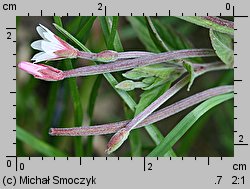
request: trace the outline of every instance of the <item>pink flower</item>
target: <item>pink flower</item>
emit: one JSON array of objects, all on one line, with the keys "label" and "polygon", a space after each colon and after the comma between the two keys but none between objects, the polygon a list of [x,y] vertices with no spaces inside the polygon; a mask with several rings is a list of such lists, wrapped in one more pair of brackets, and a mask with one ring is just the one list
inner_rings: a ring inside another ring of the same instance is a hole
[{"label": "pink flower", "polygon": [[55,60],[67,58],[76,58],[78,50],[73,47],[69,44],[57,36],[48,29],[42,25],[41,24],[36,28],[39,35],[44,39],[42,40],[38,40],[33,42],[31,45],[32,48],[40,51],[42,51],[36,54],[35,54],[31,60],[35,60],[35,63],[43,61],[51,60]]},{"label": "pink flower", "polygon": [[41,64],[36,64],[28,62],[20,62],[18,65],[19,68],[24,71],[30,74],[31,74],[36,78],[48,81],[56,81],[64,79],[64,72],[53,67],[47,65]]}]

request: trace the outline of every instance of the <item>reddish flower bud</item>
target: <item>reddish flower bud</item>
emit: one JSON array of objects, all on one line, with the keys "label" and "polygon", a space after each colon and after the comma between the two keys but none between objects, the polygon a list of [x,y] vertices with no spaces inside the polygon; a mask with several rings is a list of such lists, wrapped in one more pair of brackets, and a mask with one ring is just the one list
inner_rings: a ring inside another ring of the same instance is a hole
[{"label": "reddish flower bud", "polygon": [[18,65],[19,69],[20,69],[28,73],[33,75],[36,78],[48,81],[56,81],[64,79],[64,72],[53,67],[47,65],[41,64],[36,64],[28,62],[20,62]]},{"label": "reddish flower bud", "polygon": [[108,141],[106,153],[109,154],[113,152],[119,148],[128,137],[129,135],[129,131],[125,129],[127,128],[123,128],[121,129],[116,133],[112,137],[109,142]]}]

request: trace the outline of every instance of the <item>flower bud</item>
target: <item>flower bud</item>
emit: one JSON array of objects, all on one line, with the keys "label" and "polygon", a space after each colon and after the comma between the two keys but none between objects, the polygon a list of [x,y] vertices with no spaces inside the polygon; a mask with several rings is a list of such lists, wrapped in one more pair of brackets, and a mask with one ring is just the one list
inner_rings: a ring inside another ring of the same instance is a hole
[{"label": "flower bud", "polygon": [[127,128],[123,128],[118,131],[118,132],[113,135],[109,142],[108,141],[106,153],[109,154],[113,152],[119,148],[128,137],[129,135],[129,131],[125,129]]},{"label": "flower bud", "polygon": [[64,72],[53,67],[47,65],[41,64],[36,64],[28,62],[20,62],[18,65],[19,69],[20,69],[28,73],[33,75],[36,78],[48,81],[56,81],[64,79]]},{"label": "flower bud", "polygon": [[103,51],[99,53],[96,54],[92,57],[94,61],[105,62],[112,62],[117,60],[118,58],[118,53],[115,51],[110,50],[106,50],[104,51]]},{"label": "flower bud", "polygon": [[130,91],[135,89],[136,88],[140,88],[147,87],[148,85],[148,84],[141,82],[135,82],[130,80],[127,80],[123,81],[116,85],[115,87],[122,90],[126,91]]}]

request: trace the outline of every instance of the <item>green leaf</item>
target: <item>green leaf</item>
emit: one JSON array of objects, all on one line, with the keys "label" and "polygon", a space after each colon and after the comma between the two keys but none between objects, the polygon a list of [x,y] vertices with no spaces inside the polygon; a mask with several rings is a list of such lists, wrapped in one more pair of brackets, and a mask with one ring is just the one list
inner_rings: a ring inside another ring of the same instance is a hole
[{"label": "green leaf", "polygon": [[[135,115],[137,115],[141,112],[154,101],[168,89],[169,89],[170,85],[170,83],[166,83],[165,85],[162,85],[147,91],[143,92],[140,98],[140,100],[138,104],[136,106],[136,110]],[[157,127],[152,124],[145,127],[144,127],[156,145],[158,145],[164,138],[160,131],[157,128]],[[164,155],[165,156],[175,157],[176,155],[174,151],[170,148]]]},{"label": "green leaf", "polygon": [[102,17],[98,17],[99,20],[102,28],[106,45],[108,49],[112,49],[118,52],[122,52],[123,50],[122,44],[121,43],[120,38],[117,31],[118,22],[118,18],[114,17],[107,17],[100,16]]},{"label": "green leaf", "polygon": [[146,21],[147,25],[150,35],[156,46],[161,52],[168,51],[170,51],[170,49],[165,43],[161,37],[158,33],[158,32],[153,23],[150,17],[146,17]]},{"label": "green leaf", "polygon": [[168,135],[161,142],[156,148],[155,147],[148,156],[153,157],[163,156],[166,151],[173,147],[175,143],[179,141],[184,134],[192,127],[197,120],[209,110],[213,108],[215,106],[221,103],[230,99],[234,96],[232,93],[228,93],[230,94],[225,94],[214,97],[204,102],[197,107],[182,119]]},{"label": "green leaf", "polygon": [[59,150],[42,141],[36,137],[35,137],[20,127],[18,126],[16,126],[16,135],[17,139],[23,142],[33,149],[42,154],[46,156],[53,157],[63,157],[68,156]]},{"label": "green leaf", "polygon": [[224,63],[230,67],[234,66],[233,65],[234,59],[233,42],[232,39],[229,35],[219,32],[212,30],[210,30],[210,37],[212,45],[215,51],[218,56]]},{"label": "green leaf", "polygon": [[[163,52],[168,51],[185,49],[189,49],[193,48],[193,46],[191,42],[184,36],[179,33],[169,25],[164,25],[157,19],[153,19],[149,18],[145,19],[145,17],[128,17],[127,19],[130,21],[132,26],[136,32],[138,37],[140,40],[145,46],[147,50],[154,52]],[[197,57],[195,58],[191,58],[189,59],[195,62],[201,62],[202,60],[201,58]]]},{"label": "green leaf", "polygon": [[[181,16],[177,18],[179,18],[195,24],[200,26],[204,27],[217,31],[228,34],[232,35],[234,34],[234,30],[233,26],[231,27],[229,27],[229,25],[233,25],[233,22],[232,22],[218,18],[219,17],[209,17],[213,19],[207,19],[207,17],[203,16]],[[214,21],[217,20],[219,21]]]},{"label": "green leaf", "polygon": [[[118,19],[119,18],[111,17],[99,17],[99,18],[103,32],[106,45],[108,49],[112,49],[116,51],[123,51],[123,48],[121,43],[120,38],[117,31]],[[141,154],[141,144],[140,135],[139,131],[133,130],[135,131],[130,132],[129,138],[131,150],[131,156],[140,156]],[[124,86],[124,84],[125,83],[121,83],[115,86],[117,88],[123,87],[122,88],[122,90],[129,90],[128,86],[133,83],[131,83],[126,87],[124,88],[125,85],[126,86],[126,81]],[[130,110],[134,111],[134,107]],[[125,113],[128,114],[128,112]],[[112,22],[112,26],[111,24]]]},{"label": "green leaf", "polygon": [[[175,67],[171,66],[166,66],[163,64],[157,64],[155,65],[147,66],[135,68],[123,74],[124,77],[137,80],[141,78],[146,78],[142,80],[142,82],[147,85],[143,87],[142,86],[138,87],[132,87],[135,88],[141,88],[144,90],[148,90],[161,85],[167,82],[171,82],[175,80],[179,77],[184,73],[184,69],[182,68]],[[132,88],[129,90],[133,90]]]},{"label": "green leaf", "polygon": [[137,34],[137,35],[139,39],[144,45],[148,51],[153,52],[160,52],[159,50],[154,43],[150,36],[150,34],[147,28],[145,19],[143,18],[145,17],[136,17],[128,16],[130,17],[126,17]]},{"label": "green leaf", "polygon": [[[71,95],[73,103],[74,111],[74,118],[75,126],[81,126],[83,121],[83,111],[81,103],[81,100],[77,85],[76,78],[69,78],[67,79]],[[76,156],[80,156],[79,157],[83,156],[83,150],[82,137],[74,137],[74,141],[75,149]],[[65,68],[68,70],[73,69],[73,67],[71,61],[72,60],[66,59],[68,60],[63,60],[65,63]],[[59,25],[55,25],[63,31],[67,31],[62,28],[62,23],[60,17],[54,17],[56,24],[60,24],[60,27]]]},{"label": "green leaf", "polygon": [[[96,100],[98,95],[98,91],[100,87],[102,79],[102,75],[97,75],[93,85],[91,88],[91,90],[88,100],[87,98],[88,102],[87,112],[89,117],[90,123],[90,125],[92,125],[92,121],[95,105]],[[86,152],[87,156],[92,156],[93,154],[93,136],[88,136],[87,139],[87,145]]]},{"label": "green leaf", "polygon": [[81,23],[81,26],[79,30],[76,34],[77,35],[75,35],[78,40],[79,40],[84,44],[86,43],[88,38],[89,38],[90,32],[95,20],[96,20],[96,16],[92,16],[90,17],[86,17],[88,18],[84,21],[86,22]]},{"label": "green leaf", "polygon": [[141,134],[140,130],[133,130],[133,132],[130,132],[129,136],[129,140],[131,149],[131,157],[137,157],[141,156],[142,147]]},{"label": "green leaf", "polygon": [[159,86],[150,90],[146,91],[145,91],[141,94],[139,103],[136,106],[136,110],[135,115],[136,115],[141,112],[153,102],[161,95],[170,87],[170,82],[166,83],[165,85]]},{"label": "green leaf", "polygon": [[[118,83],[116,79],[114,78],[112,74],[108,73],[104,74],[103,74],[107,80],[116,91],[127,104],[131,109],[135,109],[134,108],[136,104],[129,94],[126,92],[115,88],[115,84],[116,86]],[[81,42],[74,37],[61,27],[57,25],[54,26],[67,37],[77,44],[81,49],[87,52],[91,52],[88,48],[84,46]]]},{"label": "green leaf", "polygon": [[188,89],[186,90],[190,91],[190,89],[194,81],[194,80],[197,76],[197,74],[195,72],[193,67],[191,63],[186,62],[183,64],[186,69],[189,73],[190,79],[189,77],[189,82]]},{"label": "green leaf", "polygon": [[[138,143],[138,140],[139,134],[137,130],[133,131],[130,133],[135,133],[130,136],[130,140],[131,148],[132,155],[138,155],[141,150],[138,150],[142,148],[141,147],[140,143]],[[107,46],[109,44],[107,43],[110,38],[111,27],[110,22],[111,18],[107,19],[104,17],[99,17],[100,22],[103,30],[104,36],[106,43]],[[163,137],[158,129],[153,125],[149,125],[148,128],[152,128],[147,130],[151,136],[152,136],[157,140],[159,141]],[[119,51],[123,51],[123,47],[122,47],[118,33],[114,39],[114,50]],[[132,110],[130,106],[130,108],[133,112],[136,104],[135,103],[133,99],[131,97],[131,100],[125,101],[127,104],[131,102],[133,102],[134,106]],[[173,150],[171,149],[167,155],[170,156],[176,156]],[[157,139],[155,138],[160,137]],[[120,89],[119,91],[121,91]]]},{"label": "green leaf", "polygon": [[178,33],[169,25],[166,26],[161,23],[158,19],[152,19],[148,17],[147,18],[147,24],[150,34],[151,37],[158,48],[161,47],[159,50],[163,51],[161,52],[168,51],[185,49],[189,49],[193,48],[193,46],[189,40],[179,33]]},{"label": "green leaf", "polygon": [[73,41],[75,43],[82,49],[87,52],[91,52],[86,48],[88,47],[86,47],[78,40],[72,35],[64,29],[59,25],[57,24],[59,24],[58,21],[56,21],[57,20],[59,19],[55,19],[55,20],[55,24],[53,24],[56,28],[57,29],[69,39]]},{"label": "green leaf", "polygon": [[[115,50],[115,38],[117,34],[118,36],[117,32],[118,26],[119,17],[115,16],[114,15],[112,22],[112,26],[110,34],[108,41],[108,45],[106,46],[111,47],[112,47],[112,50]],[[116,40],[118,39],[117,37]]]}]

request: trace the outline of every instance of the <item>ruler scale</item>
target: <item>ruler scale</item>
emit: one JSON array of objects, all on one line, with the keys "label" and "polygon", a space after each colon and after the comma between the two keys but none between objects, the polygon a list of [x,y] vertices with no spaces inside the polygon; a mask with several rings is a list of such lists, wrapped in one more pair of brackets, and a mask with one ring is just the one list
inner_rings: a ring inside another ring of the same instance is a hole
[{"label": "ruler scale", "polygon": [[[197,187],[210,188],[214,186],[221,188],[249,188],[250,184],[249,161],[249,133],[250,128],[248,122],[249,77],[248,71],[250,67],[248,61],[248,54],[249,28],[248,1],[242,2],[231,0],[219,2],[215,1],[203,2],[192,0],[187,2],[175,1],[154,1],[150,2],[142,1],[131,1],[119,2],[114,0],[110,1],[91,1],[87,2],[79,1],[75,2],[49,1],[45,0],[36,2],[27,0],[19,1],[10,1],[4,0],[0,2],[1,16],[1,54],[2,58],[1,87],[1,117],[2,121],[1,128],[1,188],[42,188],[46,187],[53,188],[81,188],[85,187],[100,188],[126,188],[130,187],[151,188],[160,186],[180,188],[181,187]],[[155,158],[143,157],[139,158],[111,157],[16,157],[16,150],[16,61],[16,16],[56,16],[54,15],[65,16],[112,16],[116,15],[121,16],[197,16],[234,16],[235,31],[234,38],[234,95],[234,157],[185,157],[169,158],[159,157]]]}]

